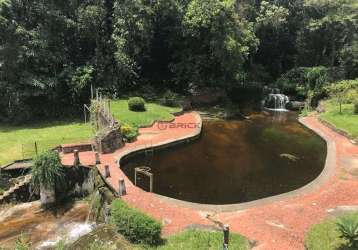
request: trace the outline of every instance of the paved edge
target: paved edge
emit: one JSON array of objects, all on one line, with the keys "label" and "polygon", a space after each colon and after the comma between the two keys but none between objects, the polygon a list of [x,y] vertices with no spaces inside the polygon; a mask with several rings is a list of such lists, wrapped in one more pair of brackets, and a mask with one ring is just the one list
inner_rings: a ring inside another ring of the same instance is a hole
[{"label": "paved edge", "polygon": [[[289,192],[253,201],[248,202],[224,205],[217,205],[196,203],[184,201],[153,193],[157,197],[161,200],[165,201],[172,204],[203,211],[218,212],[216,213],[225,212],[230,212],[242,210],[257,206],[258,206],[273,202],[296,197],[297,196],[309,193],[317,189],[321,186],[326,182],[334,175],[336,166],[336,143],[328,136],[326,134],[310,125],[304,118],[300,118],[298,121],[304,126],[312,131],[326,141],[327,149],[327,153],[326,158],[325,165],[320,175],[315,179],[311,182],[300,188]],[[159,143],[160,145],[153,146],[153,148],[157,148],[161,146],[168,147],[184,141],[186,137],[187,138],[191,138],[195,140],[196,136],[186,136],[184,139],[180,138],[177,140],[170,140],[165,142]],[[130,152],[126,152],[119,157],[119,162],[123,157],[128,156],[133,153],[138,153],[138,150],[135,149]]]},{"label": "paved edge", "polygon": [[[120,153],[115,156],[116,162],[119,166],[122,159],[132,156],[132,155],[140,153],[145,150],[152,149],[157,149],[171,147],[182,143],[189,142],[196,139],[197,138],[201,135],[202,127],[202,120],[200,116],[197,112],[191,112],[194,114],[196,122],[198,125],[194,132],[181,137],[177,138],[170,139],[156,143],[151,144],[150,147],[144,143],[137,146],[137,147],[121,151]],[[151,126],[153,126],[159,121],[157,121]],[[174,122],[172,121],[168,121],[167,123]]]}]

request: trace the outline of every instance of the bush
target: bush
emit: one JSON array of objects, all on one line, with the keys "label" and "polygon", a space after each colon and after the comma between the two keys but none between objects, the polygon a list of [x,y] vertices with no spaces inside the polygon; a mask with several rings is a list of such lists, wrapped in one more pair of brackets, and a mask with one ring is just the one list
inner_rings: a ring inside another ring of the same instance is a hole
[{"label": "bush", "polygon": [[161,100],[161,104],[167,106],[171,107],[175,107],[178,106],[178,95],[175,93],[169,90],[165,92]]},{"label": "bush", "polygon": [[134,141],[138,134],[138,129],[128,124],[123,124],[121,127],[121,133],[129,142]]},{"label": "bush", "polygon": [[130,241],[133,243],[145,244],[154,245],[160,243],[161,239],[161,231],[162,227],[160,223],[152,218],[137,210],[128,206],[127,204],[120,200],[114,200],[111,205],[111,215],[110,220],[116,227],[117,231]]},{"label": "bush", "polygon": [[357,114],[358,114],[358,103],[357,101],[354,105],[354,113]]},{"label": "bush", "polygon": [[58,153],[53,151],[48,151],[41,154],[35,158],[31,173],[32,173],[32,182],[34,187],[38,190],[42,185],[46,188],[53,188],[57,184],[61,185],[65,185],[64,176],[65,176],[64,169],[61,164],[61,162]]},{"label": "bush", "polygon": [[134,111],[144,111],[146,110],[145,105],[145,100],[143,98],[139,97],[133,97],[128,100],[128,104],[129,110]]},{"label": "bush", "polygon": [[347,241],[349,247],[351,247],[354,249],[358,249],[358,217],[354,215],[350,215],[352,216],[345,216],[339,219],[337,223],[338,228],[341,234],[341,237]]}]

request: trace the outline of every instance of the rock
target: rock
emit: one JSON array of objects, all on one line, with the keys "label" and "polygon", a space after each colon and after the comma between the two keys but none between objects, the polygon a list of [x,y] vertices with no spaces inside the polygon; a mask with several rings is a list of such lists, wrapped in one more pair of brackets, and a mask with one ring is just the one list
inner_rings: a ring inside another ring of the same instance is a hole
[{"label": "rock", "polygon": [[180,104],[182,107],[183,111],[193,110],[192,109],[192,105],[191,100],[187,99],[183,100]]},{"label": "rock", "polygon": [[106,131],[96,135],[94,140],[94,144],[97,151],[102,154],[111,153],[120,148],[123,146],[123,138],[120,132],[120,130],[119,126],[115,126],[108,131]]},{"label": "rock", "polygon": [[286,108],[290,110],[299,110],[305,107],[305,102],[295,101],[289,101],[291,102],[287,103]]},{"label": "rock", "polygon": [[358,212],[358,206],[356,205],[347,205],[345,206],[340,206],[330,209],[325,210],[328,211],[326,212],[336,217],[340,216],[347,213]]},{"label": "rock", "polygon": [[321,105],[319,105],[316,109],[317,112],[320,113],[324,113],[325,111],[324,107]]}]

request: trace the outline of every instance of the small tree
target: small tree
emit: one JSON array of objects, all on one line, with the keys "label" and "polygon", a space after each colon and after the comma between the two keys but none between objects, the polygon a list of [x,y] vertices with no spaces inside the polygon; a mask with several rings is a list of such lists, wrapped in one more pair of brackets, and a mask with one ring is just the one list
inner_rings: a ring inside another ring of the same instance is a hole
[{"label": "small tree", "polygon": [[342,111],[342,103],[344,102],[344,98],[349,88],[348,89],[346,82],[344,81],[342,81],[331,85],[327,88],[329,95],[336,100],[339,105],[339,112],[341,115]]},{"label": "small tree", "polygon": [[[45,196],[46,193],[50,193],[54,195],[56,184],[64,184],[64,170],[61,164],[59,156],[57,152],[52,151],[48,151],[41,154],[35,158],[33,167],[32,168],[32,184],[35,190],[40,190],[41,201],[44,201],[44,203],[48,203],[45,201],[48,200]],[[51,198],[49,202],[53,202]]]}]

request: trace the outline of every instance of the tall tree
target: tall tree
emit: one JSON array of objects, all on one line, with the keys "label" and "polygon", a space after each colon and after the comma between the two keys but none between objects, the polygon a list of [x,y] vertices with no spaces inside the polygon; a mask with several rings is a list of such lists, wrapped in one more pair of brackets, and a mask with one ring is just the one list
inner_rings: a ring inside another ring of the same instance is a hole
[{"label": "tall tree", "polygon": [[253,31],[253,26],[244,19],[239,16],[236,11],[236,2],[229,0],[224,1],[218,0],[192,0],[189,4],[183,20],[183,31],[184,37],[182,47],[177,53],[178,63],[172,66],[176,75],[175,79],[179,85],[184,86],[188,84],[192,84],[214,86],[222,86],[226,87],[238,83],[243,70],[242,65],[247,58],[252,47],[257,45],[257,41]]},{"label": "tall tree", "polygon": [[[298,57],[298,61],[300,65],[306,66],[323,65],[332,67],[339,65],[339,61],[340,53],[345,46],[354,44],[357,38],[358,26],[358,5],[357,1],[353,0],[305,0],[305,24],[300,32],[297,44],[300,53]],[[310,61],[306,59],[310,57]]]}]

